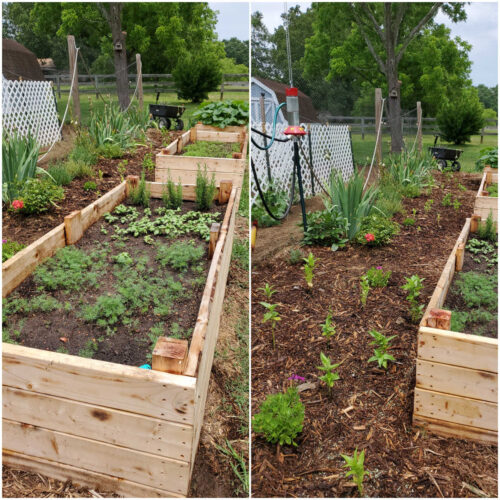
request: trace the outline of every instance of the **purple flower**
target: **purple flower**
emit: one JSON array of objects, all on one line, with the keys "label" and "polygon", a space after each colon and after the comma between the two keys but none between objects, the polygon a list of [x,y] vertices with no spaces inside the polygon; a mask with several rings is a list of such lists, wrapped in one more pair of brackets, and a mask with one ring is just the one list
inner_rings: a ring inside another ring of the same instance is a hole
[{"label": "purple flower", "polygon": [[382,266],[377,266],[376,268],[377,270],[381,270],[382,268]]},{"label": "purple flower", "polygon": [[4,239],[2,240],[2,244],[6,243],[7,241],[8,240]]},{"label": "purple flower", "polygon": [[288,378],[288,380],[303,381],[307,380],[303,377],[295,374],[292,374],[292,376]]}]

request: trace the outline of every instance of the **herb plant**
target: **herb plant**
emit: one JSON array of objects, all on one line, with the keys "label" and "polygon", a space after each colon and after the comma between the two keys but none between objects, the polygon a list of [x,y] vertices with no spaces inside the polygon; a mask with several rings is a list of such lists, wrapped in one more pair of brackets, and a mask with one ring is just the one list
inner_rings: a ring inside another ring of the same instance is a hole
[{"label": "herb plant", "polygon": [[353,481],[357,486],[359,492],[362,497],[363,495],[363,484],[364,476],[368,474],[364,469],[365,449],[358,455],[358,450],[356,448],[352,457],[345,455],[341,455],[346,463],[343,467],[348,468],[346,475],[346,477],[352,476]]},{"label": "herb plant", "polygon": [[205,164],[203,172],[199,164],[198,168],[196,180],[195,197],[198,208],[203,211],[209,210],[213,202],[216,191],[215,175],[214,173],[209,181],[207,170],[207,166]]},{"label": "herb plant", "polygon": [[419,277],[418,275],[413,275],[410,277],[405,277],[406,283],[401,288],[406,291],[407,291],[407,295],[406,299],[409,303],[410,307],[410,312],[411,318],[414,323],[418,322],[422,315],[423,311],[424,305],[419,304],[418,299],[420,292],[423,287],[423,283],[424,279]]},{"label": "herb plant", "polygon": [[452,204],[452,195],[451,193],[447,193],[443,198],[441,204],[443,206],[451,206]]},{"label": "herb plant", "polygon": [[130,191],[129,198],[130,203],[134,205],[141,205],[144,207],[149,207],[151,194],[149,189],[146,185],[145,173],[146,172],[142,171],[140,180],[137,186],[132,187]]},{"label": "herb plant", "polygon": [[426,201],[424,207],[424,211],[427,213],[431,211],[432,210],[432,206],[434,202],[434,200],[432,199],[430,199]]},{"label": "herb plant", "polygon": [[186,242],[176,242],[171,245],[159,245],[157,251],[157,260],[164,266],[169,265],[173,268],[179,271],[186,271],[189,267],[198,263],[205,253],[205,249],[201,245],[197,245],[193,240]]},{"label": "herb plant", "polygon": [[291,265],[295,265],[303,261],[303,254],[301,250],[299,249],[291,249],[289,253],[289,257],[288,261]]},{"label": "herb plant", "polygon": [[479,222],[477,234],[479,238],[493,242],[497,242],[497,233],[495,229],[495,225],[493,219],[491,210],[485,222]]},{"label": "herb plant", "polygon": [[348,225],[347,220],[334,206],[329,210],[325,210],[307,213],[307,229],[304,233],[304,245],[318,245],[329,246],[334,251],[345,246],[348,240],[346,237],[348,230]]},{"label": "herb plant", "polygon": [[313,281],[314,269],[316,265],[316,264],[319,259],[315,259],[312,253],[310,252],[308,256],[308,257],[303,259],[305,263],[303,269],[304,269],[304,273],[305,279],[309,287],[312,288],[313,286]]},{"label": "herb plant", "polygon": [[252,420],[252,429],[258,434],[262,434],[268,442],[298,446],[294,439],[302,432],[305,413],[304,406],[300,400],[300,396],[296,387],[289,387],[286,393],[280,393],[267,396],[266,400],[261,404],[259,412],[255,414]]},{"label": "herb plant", "polygon": [[[399,231],[399,225],[395,222],[378,213],[373,213],[363,219],[361,223],[359,232],[356,236],[356,243],[369,246],[381,246],[388,245],[392,239]],[[376,237],[371,241],[367,241],[365,237],[366,234],[372,234]]]},{"label": "herb plant", "polygon": [[334,382],[340,378],[337,372],[334,371],[340,366],[340,363],[332,364],[329,358],[321,351],[320,358],[323,366],[316,367],[320,370],[325,372],[325,375],[317,377],[327,385],[329,392],[331,392]]},{"label": "herb plant", "polygon": [[19,210],[25,214],[39,214],[47,211],[53,206],[57,207],[57,203],[61,201],[64,197],[64,189],[48,179],[34,179],[28,179],[19,190],[19,198],[23,203],[23,207]]},{"label": "herb plant", "polygon": [[163,189],[162,198],[164,205],[167,209],[177,209],[182,206],[183,196],[183,191],[182,184],[180,178],[177,185],[173,182],[169,175],[167,182]]}]

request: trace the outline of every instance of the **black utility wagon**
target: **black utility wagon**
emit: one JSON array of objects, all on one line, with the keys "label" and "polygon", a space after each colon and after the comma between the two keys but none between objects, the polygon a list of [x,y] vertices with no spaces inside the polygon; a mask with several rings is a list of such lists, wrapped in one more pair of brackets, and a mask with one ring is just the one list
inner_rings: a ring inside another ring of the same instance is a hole
[{"label": "black utility wagon", "polygon": [[172,124],[172,119],[175,120],[175,130],[182,130],[184,127],[184,123],[181,117],[185,110],[185,106],[177,106],[161,104],[158,103],[160,94],[162,92],[157,92],[156,97],[156,104],[149,104],[149,111],[152,118],[157,121],[160,128],[170,129]]},{"label": "black utility wagon", "polygon": [[453,149],[441,147],[437,147],[436,145],[439,135],[435,135],[434,146],[428,148],[431,154],[437,161],[440,170],[443,170],[447,168],[447,161],[451,161],[451,167],[452,171],[460,171],[461,166],[458,160],[463,150]]}]

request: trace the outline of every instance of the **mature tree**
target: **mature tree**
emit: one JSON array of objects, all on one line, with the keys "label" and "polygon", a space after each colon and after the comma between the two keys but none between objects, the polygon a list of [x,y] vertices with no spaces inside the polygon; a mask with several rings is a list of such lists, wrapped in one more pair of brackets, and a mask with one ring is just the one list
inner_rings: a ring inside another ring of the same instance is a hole
[{"label": "mature tree", "polygon": [[480,100],[486,109],[491,109],[498,112],[498,85],[490,88],[480,83],[477,87],[478,96]]},{"label": "mature tree", "polygon": [[245,65],[247,68],[249,65],[249,41],[247,40],[242,41],[235,37],[233,37],[227,40],[223,40],[225,50],[227,58],[234,59],[235,63],[239,65]]},{"label": "mature tree", "polygon": [[[366,81],[377,81],[377,72],[384,76],[388,92],[387,106],[389,123],[391,132],[391,152],[398,152],[402,150],[403,142],[401,120],[401,96],[399,67],[410,44],[429,26],[440,9],[451,17],[453,21],[464,20],[466,16],[462,4],[424,3],[413,3],[314,3],[313,7],[317,19],[324,19],[336,15],[336,22],[343,23],[351,28],[349,36],[333,46],[330,51],[330,76],[337,74],[345,74],[350,71],[362,75]],[[371,59],[367,61],[365,47],[369,51]],[[326,38],[330,39],[337,34],[332,33]]]},{"label": "mature tree", "polygon": [[271,61],[270,48],[270,34],[267,28],[263,22],[263,16],[261,12],[257,11],[252,13],[251,20],[252,29],[251,36],[251,49],[252,75],[268,78],[270,77]]}]

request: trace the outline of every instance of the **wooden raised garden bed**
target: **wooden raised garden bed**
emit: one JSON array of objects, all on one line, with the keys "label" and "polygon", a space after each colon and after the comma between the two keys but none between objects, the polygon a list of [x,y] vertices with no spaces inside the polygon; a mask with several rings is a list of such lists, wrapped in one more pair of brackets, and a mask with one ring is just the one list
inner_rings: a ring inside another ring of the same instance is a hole
[{"label": "wooden raised garden bed", "polygon": [[[152,370],[5,343],[3,345],[3,454],[4,464],[47,475],[54,478],[131,497],[182,497],[187,495],[204,415],[204,410],[231,254],[239,188],[226,183],[216,193],[220,201],[227,204],[224,220],[219,227],[212,226],[209,246],[212,256],[195,326],[189,347],[161,336],[153,353]],[[14,256],[3,264],[3,297],[7,296],[44,261],[60,248],[76,242],[90,226],[124,200],[131,184],[137,183],[138,178],[130,178],[89,206],[65,218],[65,222]],[[162,184],[148,182],[152,197],[161,197]],[[194,200],[194,185],[183,187],[183,200]]]},{"label": "wooden raised garden bed", "polygon": [[[202,169],[206,165],[208,174],[215,174],[216,183],[228,178],[233,179],[235,186],[241,187],[245,170],[248,139],[245,127],[236,126],[220,129],[198,123],[195,127],[186,132],[156,156],[155,182],[166,182],[170,176],[173,181],[177,182],[179,178],[183,184],[195,184],[199,165]],[[221,158],[182,156],[183,148],[188,144],[198,141],[211,141],[227,143],[238,143],[240,152],[233,154],[233,158]]]},{"label": "wooden raised garden bed", "polygon": [[487,168],[484,172],[479,189],[476,196],[474,206],[474,214],[480,215],[483,220],[487,219],[487,218],[491,212],[493,219],[496,224],[498,221],[498,197],[492,196],[490,194],[487,190],[488,186],[494,184],[498,184],[498,174],[496,169]]},{"label": "wooden raised garden bed", "polygon": [[498,386],[498,339],[450,331],[450,312],[442,309],[455,273],[462,269],[465,245],[471,232],[476,232],[479,216],[467,220],[443,271],[420,324],[418,335],[418,349],[413,423],[439,435],[497,444]]}]

